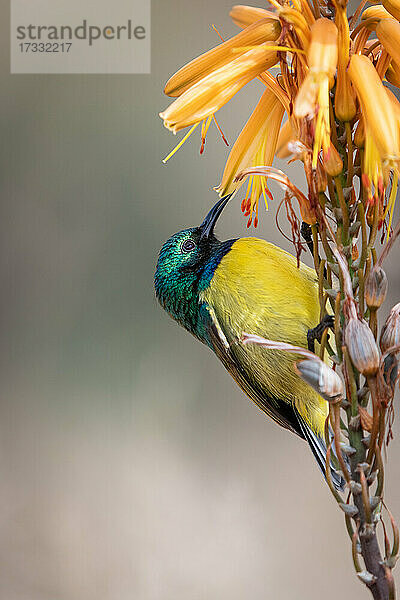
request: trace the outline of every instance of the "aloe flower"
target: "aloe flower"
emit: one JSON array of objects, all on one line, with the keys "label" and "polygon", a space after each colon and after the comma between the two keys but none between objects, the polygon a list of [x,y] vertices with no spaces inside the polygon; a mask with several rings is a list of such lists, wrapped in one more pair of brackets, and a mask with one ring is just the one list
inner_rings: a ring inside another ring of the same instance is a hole
[{"label": "aloe flower", "polygon": [[[165,93],[176,99],[160,115],[166,127],[174,133],[185,130],[184,136],[165,161],[176,152],[197,127],[201,126],[201,154],[204,148],[207,131],[214,120],[217,112],[250,81],[257,79],[265,86],[260,95],[260,100],[230,151],[219,186],[215,188],[220,195],[235,193],[242,186],[236,175],[249,168],[273,165],[274,155],[303,162],[309,191],[312,220],[315,216],[318,194],[332,188],[331,180],[337,182],[346,167],[346,160],[338,144],[335,119],[346,124],[346,139],[353,135],[353,144],[362,151],[352,159],[361,160],[362,182],[369,205],[365,208],[370,219],[373,202],[379,203],[379,226],[388,217],[388,228],[392,222],[399,165],[399,130],[392,125],[399,120],[394,102],[388,99],[382,82],[385,78],[395,84],[400,84],[400,23],[395,19],[398,0],[359,9],[353,19],[348,18],[345,3],[334,0],[335,10],[334,18],[320,16],[315,5],[306,0],[295,0],[290,4],[271,0],[271,9],[236,4],[229,15],[242,31],[180,68],[166,83]],[[263,195],[267,208],[270,195],[266,178],[254,174],[249,178],[247,191],[239,197],[242,209],[250,224],[257,225],[259,216],[259,199]],[[275,75],[268,70],[277,65],[280,70]],[[370,39],[372,31],[377,36]]]},{"label": "aloe flower", "polygon": [[[396,598],[393,571],[399,552],[399,530],[389,511],[384,518],[385,455],[391,437],[394,414],[398,409],[394,396],[400,377],[400,308],[395,305],[381,331],[377,314],[385,300],[389,282],[382,265],[400,235],[400,222],[394,223],[400,166],[400,0],[383,0],[368,7],[365,0],[350,9],[346,0],[271,0],[259,7],[235,5],[229,15],[241,31],[181,68],[166,84],[165,93],[175,99],[161,115],[166,127],[175,133],[188,128],[169,159],[197,127],[201,127],[201,153],[215,113],[252,80],[259,89],[259,98],[228,154],[217,191],[223,199],[217,203],[218,210],[229,202],[240,205],[248,226],[258,225],[262,205],[274,210],[278,229],[293,245],[299,267],[302,251],[311,251],[321,322],[329,322],[330,333],[322,329],[317,353],[243,331],[222,348],[225,361],[234,361],[237,343],[252,344],[254,352],[282,351],[303,355],[293,366],[294,373],[310,386],[330,405],[326,426],[326,481],[339,508],[344,513],[354,567],[358,578],[375,600],[388,600]],[[330,459],[336,460],[346,484],[343,492],[335,488],[329,469]],[[305,174],[302,183],[295,184],[290,174],[293,161]],[[287,292],[281,299],[291,316],[290,278]],[[226,310],[229,315],[229,297],[236,289],[227,288]],[[306,342],[314,344],[305,325]],[[348,597],[338,587],[336,596]]]}]

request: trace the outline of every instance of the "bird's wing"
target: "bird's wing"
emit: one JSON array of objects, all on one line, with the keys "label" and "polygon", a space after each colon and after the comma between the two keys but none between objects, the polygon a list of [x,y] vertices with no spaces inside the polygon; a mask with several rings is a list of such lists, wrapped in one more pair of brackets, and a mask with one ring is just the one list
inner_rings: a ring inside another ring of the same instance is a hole
[{"label": "bird's wing", "polygon": [[214,321],[225,336],[229,348],[228,357],[221,358],[219,350],[215,350],[230,372],[235,367],[235,379],[252,400],[278,423],[304,437],[293,408],[317,435],[323,435],[325,419],[328,411],[328,404],[296,375],[293,367],[296,357],[283,351],[266,349],[253,344],[244,345],[240,342],[243,332],[256,334],[271,340],[280,341],[303,347],[307,347],[307,331],[319,323],[318,288],[315,283],[315,274],[302,264],[299,269],[294,257],[269,243],[253,238],[243,238],[235,242],[216,268],[210,284],[201,292],[200,300],[212,309]]},{"label": "bird's wing", "polygon": [[[276,398],[269,397],[254,381],[250,382],[246,373],[237,360],[219,322],[214,310],[204,302],[199,309],[202,318],[205,336],[209,344],[239,386],[255,403],[265,413],[281,426],[295,433],[307,441],[322,473],[325,478],[326,452],[326,446],[324,438],[313,431],[298,412],[296,408]],[[344,482],[343,477],[336,469],[331,458],[331,476],[333,484],[338,490],[343,490]]]},{"label": "bird's wing", "polygon": [[201,303],[200,312],[206,338],[210,346],[239,386],[254,402],[258,407],[276,422],[283,427],[291,431],[304,438],[304,435],[298,421],[297,415],[292,406],[276,398],[267,396],[255,381],[250,382],[245,371],[235,356],[213,308],[206,303]]}]

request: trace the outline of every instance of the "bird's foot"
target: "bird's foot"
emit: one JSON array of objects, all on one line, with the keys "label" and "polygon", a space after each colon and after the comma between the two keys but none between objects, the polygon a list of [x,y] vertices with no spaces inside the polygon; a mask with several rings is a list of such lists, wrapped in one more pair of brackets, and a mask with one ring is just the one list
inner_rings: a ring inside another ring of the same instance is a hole
[{"label": "bird's foot", "polygon": [[308,348],[311,352],[315,352],[315,341],[321,342],[324,331],[328,328],[334,328],[334,317],[330,315],[325,315],[319,324],[314,328],[308,330],[307,335]]}]

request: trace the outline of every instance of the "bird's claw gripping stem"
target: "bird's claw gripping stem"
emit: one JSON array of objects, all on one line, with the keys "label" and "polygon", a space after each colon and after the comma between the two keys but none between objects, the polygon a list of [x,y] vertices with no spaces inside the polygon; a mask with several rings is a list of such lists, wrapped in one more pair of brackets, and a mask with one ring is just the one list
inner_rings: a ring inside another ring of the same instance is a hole
[{"label": "bird's claw gripping stem", "polygon": [[323,332],[324,334],[325,329],[334,327],[334,317],[330,315],[325,315],[321,321],[317,326],[313,328],[308,330],[307,335],[308,350],[315,353],[315,341],[321,343]]}]

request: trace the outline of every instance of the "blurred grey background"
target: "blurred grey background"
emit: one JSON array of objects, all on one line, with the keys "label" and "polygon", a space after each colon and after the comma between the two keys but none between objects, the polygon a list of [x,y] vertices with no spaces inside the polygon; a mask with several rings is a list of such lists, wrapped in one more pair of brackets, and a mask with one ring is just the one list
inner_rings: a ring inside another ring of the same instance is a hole
[{"label": "blurred grey background", "polygon": [[[219,41],[210,26],[213,22],[224,36],[236,32],[228,17],[231,1],[152,0],[152,74],[148,76],[61,76],[9,75],[9,8],[2,5],[0,186],[2,196],[0,226],[1,307],[0,500],[0,600],[94,600],[303,599],[365,598],[366,594],[353,573],[349,543],[342,518],[305,444],[268,420],[247,400],[210,352],[173,323],[156,305],[151,282],[159,246],[170,234],[186,226],[197,225],[216,198],[211,188],[219,181],[227,151],[216,131],[210,128],[205,156],[198,157],[199,139],[195,135],[166,167],[161,160],[178,140],[164,129],[157,113],[169,103],[162,93],[163,83],[177,67]],[[234,139],[257,100],[262,84],[249,86],[217,116],[229,140]],[[387,474],[387,501],[395,515],[400,516],[398,465],[400,422],[397,418]],[[291,249],[275,227],[275,210],[281,195],[275,187],[276,199],[267,214],[262,210],[258,235]],[[219,227],[221,237],[247,234],[238,203],[227,208]],[[386,267],[392,284],[385,310],[400,299],[399,244]],[[301,183],[299,171],[292,167],[288,171]]]}]

